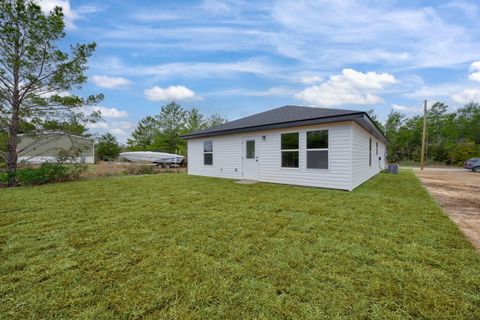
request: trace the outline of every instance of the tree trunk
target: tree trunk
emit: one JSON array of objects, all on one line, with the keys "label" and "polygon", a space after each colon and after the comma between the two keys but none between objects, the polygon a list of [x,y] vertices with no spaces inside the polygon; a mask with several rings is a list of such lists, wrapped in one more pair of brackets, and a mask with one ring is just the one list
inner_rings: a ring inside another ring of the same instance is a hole
[{"label": "tree trunk", "polygon": [[17,169],[17,159],[18,161],[17,152],[18,138],[19,118],[18,93],[17,90],[16,98],[14,93],[11,123],[9,127],[8,151],[7,160],[8,187],[13,187],[17,186],[17,177],[16,173]]},{"label": "tree trunk", "polygon": [[[20,119],[20,106],[21,102],[20,97],[20,58],[19,54],[20,50],[19,38],[15,43],[15,60],[13,66],[13,82],[11,108],[12,112],[11,121],[9,127],[9,137],[8,146],[7,165],[8,187],[17,187],[17,165],[18,157],[17,152],[18,138],[18,134]],[[16,28],[19,28],[18,23]]]}]

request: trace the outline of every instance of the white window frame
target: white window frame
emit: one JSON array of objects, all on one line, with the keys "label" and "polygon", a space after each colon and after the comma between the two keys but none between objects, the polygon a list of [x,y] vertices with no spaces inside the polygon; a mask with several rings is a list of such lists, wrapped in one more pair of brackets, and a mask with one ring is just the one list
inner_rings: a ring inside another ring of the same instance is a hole
[{"label": "white window frame", "polygon": [[[326,129],[320,128],[322,129],[316,129],[306,130],[305,133],[305,168],[308,170],[322,170],[326,171],[330,170],[330,153],[329,149],[330,145],[330,130],[325,128]],[[328,147],[326,148],[313,148],[309,149],[308,146],[308,134],[309,132],[313,132],[316,131],[327,131],[327,135],[328,139],[327,140]],[[308,168],[308,151],[327,151],[327,168]]]},{"label": "white window frame", "polygon": [[[292,170],[299,170],[300,168],[301,161],[300,160],[300,132],[298,131],[291,131],[287,132],[281,132],[280,135],[280,167],[281,169]],[[298,149],[282,149],[282,135],[285,134],[293,134],[291,133],[296,133],[298,137]],[[298,166],[296,167],[284,167],[282,162],[282,158],[283,152],[297,152],[298,154]]]},{"label": "white window frame", "polygon": [[[213,140],[204,140],[203,143],[202,148],[203,146],[203,165],[206,166],[213,166]],[[205,164],[205,154],[211,154],[212,159],[212,163],[210,164]],[[207,142],[211,142],[211,145],[212,147],[210,152],[205,151],[205,143]]]},{"label": "white window frame", "polygon": [[373,166],[372,165],[372,139],[373,138],[369,137],[369,167]]}]

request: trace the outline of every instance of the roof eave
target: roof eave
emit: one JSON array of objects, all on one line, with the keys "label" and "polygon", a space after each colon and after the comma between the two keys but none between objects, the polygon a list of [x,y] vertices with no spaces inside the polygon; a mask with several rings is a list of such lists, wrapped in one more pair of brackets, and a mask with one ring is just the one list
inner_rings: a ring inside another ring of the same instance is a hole
[{"label": "roof eave", "polygon": [[378,127],[371,117],[365,112],[364,115],[364,121],[367,122],[369,126],[372,130],[368,130],[367,128],[363,128],[368,131],[378,138],[380,141],[381,139],[383,143],[388,144],[389,142],[382,130]]}]

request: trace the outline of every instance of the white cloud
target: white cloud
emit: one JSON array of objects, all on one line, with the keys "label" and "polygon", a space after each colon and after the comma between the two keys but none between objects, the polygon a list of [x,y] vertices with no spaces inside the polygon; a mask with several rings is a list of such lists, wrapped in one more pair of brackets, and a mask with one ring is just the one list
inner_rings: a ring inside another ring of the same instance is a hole
[{"label": "white cloud", "polygon": [[308,87],[294,96],[316,106],[332,107],[347,104],[354,104],[358,105],[375,104],[382,102],[382,98],[376,94],[387,86],[397,82],[394,76],[387,73],[382,73],[370,72],[364,73],[351,69],[343,69],[342,74],[330,76],[328,80],[319,85]]},{"label": "white cloud", "polygon": [[266,75],[270,73],[273,68],[267,64],[257,59],[251,59],[243,61],[222,63],[178,63],[166,64],[149,68],[137,70],[148,74],[162,76],[170,76],[173,74],[180,75],[184,75],[196,77],[227,77],[233,74],[242,73],[249,73],[261,75]]},{"label": "white cloud", "polygon": [[[261,56],[277,56],[293,58],[297,70],[334,70],[357,63],[381,64],[403,69],[419,67],[455,67],[479,58],[480,40],[474,33],[478,26],[467,20],[463,11],[455,9],[455,18],[452,17],[452,8],[447,9],[440,3],[409,5],[400,5],[395,1],[361,1],[357,0],[339,1],[304,1],[292,0],[251,2],[239,0],[227,1],[207,0],[200,4],[182,5],[161,9],[157,6],[151,6],[132,12],[128,19],[116,24],[105,27],[92,27],[103,47],[126,48],[144,54],[149,50],[156,53],[161,50],[183,53],[191,53],[193,47],[196,53],[213,52],[257,53]],[[155,22],[176,21],[188,21],[188,24],[167,23],[155,24]],[[198,74],[197,64],[192,62],[192,73]],[[177,64],[164,65],[169,68],[183,67]],[[467,11],[478,6],[472,2]],[[267,75],[286,72],[274,70]],[[449,6],[459,7],[459,1]],[[220,62],[212,67],[222,67]],[[158,71],[151,67],[149,72]],[[203,64],[207,70],[209,65]]]},{"label": "white cloud", "polygon": [[472,71],[480,71],[480,61],[476,61],[474,62],[470,65],[470,66],[469,70]]},{"label": "white cloud", "polygon": [[272,87],[265,90],[256,90],[241,88],[230,89],[219,91],[214,92],[210,92],[206,95],[211,96],[248,96],[255,97],[286,96],[290,96],[294,94],[297,90],[292,89],[287,87]]},{"label": "white cloud", "polygon": [[114,77],[98,75],[94,75],[92,78],[93,83],[94,83],[98,86],[104,88],[112,89],[125,87],[130,85],[130,81],[129,80],[122,77]]},{"label": "white cloud", "polygon": [[79,15],[83,17],[83,15],[91,14],[103,11],[105,10],[105,6],[96,4],[85,4],[87,5],[82,5],[77,8],[76,11]]},{"label": "white cloud", "polygon": [[308,85],[309,84],[318,83],[322,81],[323,79],[321,77],[313,75],[309,75],[311,76],[304,76],[300,78],[300,81],[303,83]]},{"label": "white cloud", "polygon": [[76,27],[74,23],[79,17],[78,13],[71,8],[69,0],[40,0],[39,3],[43,11],[47,13],[53,10],[56,6],[62,7],[64,15],[64,20],[66,28],[71,29],[75,29]]},{"label": "white cloud", "polygon": [[67,91],[52,91],[50,92],[46,92],[39,95],[45,98],[49,98],[55,95],[57,95],[61,97],[65,97],[71,95],[71,93]]},{"label": "white cloud", "polygon": [[181,18],[185,16],[180,14],[170,12],[166,12],[162,10],[135,10],[134,14],[133,12],[131,16],[131,17],[142,22],[148,22],[169,21],[181,19]]},{"label": "white cloud", "polygon": [[399,7],[396,1],[328,1],[324,0],[314,1],[283,0],[275,2],[271,15],[279,23],[279,31],[284,35],[284,39],[295,39],[295,41],[282,41],[282,52],[286,54],[293,52],[293,57],[319,66],[363,62],[377,63],[381,61],[393,65],[401,65],[405,68],[414,67],[454,66],[478,58],[480,43],[478,37],[472,37],[472,31],[478,26],[472,21],[467,21],[465,11],[456,13],[456,19],[452,19],[451,11],[435,4],[416,7],[407,6]]},{"label": "white cloud", "polygon": [[188,88],[183,86],[178,85],[176,86],[170,86],[166,88],[162,88],[157,86],[144,90],[144,94],[147,99],[151,101],[170,101],[191,100],[200,99],[194,92]]},{"label": "white cloud", "polygon": [[218,14],[225,14],[229,13],[231,9],[230,8],[228,4],[223,1],[213,0],[204,0],[202,4],[202,9],[209,13]]},{"label": "white cloud", "polygon": [[116,136],[118,140],[122,143],[126,142],[126,140],[130,135],[132,131],[136,127],[136,123],[131,122],[127,121],[111,121],[107,119],[106,121],[88,124],[87,127],[95,133],[99,134],[103,134],[109,132]]},{"label": "white cloud", "polygon": [[439,99],[450,96],[458,92],[464,88],[462,84],[458,83],[442,83],[444,84],[432,85],[428,86],[428,85],[421,86],[420,88],[412,92],[406,93],[405,92],[404,96],[411,99],[423,99],[428,98],[435,99]]},{"label": "white cloud", "polygon": [[452,1],[440,7],[448,8],[449,10],[450,8],[457,9],[461,10],[467,17],[471,18],[475,18],[478,13],[478,7],[472,3],[470,3],[463,1]]},{"label": "white cloud", "polygon": [[466,104],[472,102],[480,102],[480,89],[467,88],[462,91],[462,92],[452,95],[452,99],[456,102],[462,104]]},{"label": "white cloud", "polygon": [[469,71],[471,72],[468,77],[469,80],[474,81],[479,81],[480,83],[480,61],[474,61],[470,66]]},{"label": "white cloud", "polygon": [[468,79],[472,81],[479,81],[480,83],[480,71],[476,71],[478,72],[474,72],[470,74],[469,75]]},{"label": "white cloud", "polygon": [[[282,67],[275,65],[264,59],[256,58],[230,62],[198,62],[172,63],[148,66],[142,65],[130,65],[126,64],[117,58],[109,58],[94,64],[95,69],[107,73],[119,75],[138,76],[147,76],[163,78],[169,78],[173,76],[195,78],[231,78],[232,76],[244,73],[249,74],[253,74],[265,77],[273,77],[283,71]],[[284,73],[281,77],[285,78]]]},{"label": "white cloud", "polygon": [[128,113],[126,111],[115,109],[117,108],[110,108],[99,106],[95,106],[97,107],[92,107],[91,110],[97,111],[101,112],[102,116],[102,117],[109,118],[123,118],[128,117]]},{"label": "white cloud", "polygon": [[111,133],[118,137],[119,136],[123,136],[127,134],[128,133],[124,130],[119,128],[114,128],[110,130]]},{"label": "white cloud", "polygon": [[100,122],[91,123],[87,124],[87,127],[90,129],[108,129],[109,127],[108,123],[103,121],[98,121]]},{"label": "white cloud", "polygon": [[404,106],[395,104],[393,104],[392,107],[392,109],[398,111],[406,113],[419,113],[423,112],[423,108],[419,107]]},{"label": "white cloud", "polygon": [[39,0],[39,4],[44,12],[45,13],[52,11],[55,7],[60,6],[63,10],[64,18],[64,22],[67,29],[76,29],[75,21],[79,19],[85,19],[86,15],[95,13],[101,11],[103,11],[105,7],[101,5],[96,5],[92,4],[82,5],[78,7],[74,10],[71,5],[69,0]]}]

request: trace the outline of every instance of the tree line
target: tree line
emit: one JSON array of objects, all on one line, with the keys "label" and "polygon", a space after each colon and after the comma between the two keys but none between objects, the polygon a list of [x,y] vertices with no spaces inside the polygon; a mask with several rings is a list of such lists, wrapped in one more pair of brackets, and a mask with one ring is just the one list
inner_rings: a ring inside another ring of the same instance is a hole
[{"label": "tree line", "polygon": [[[426,160],[433,162],[441,162],[450,165],[458,165],[472,157],[480,157],[480,104],[472,102],[452,112],[447,111],[448,105],[442,102],[435,102],[427,112],[427,131]],[[387,158],[388,162],[411,161],[416,162],[420,161],[424,115],[408,117],[400,112],[391,110],[384,125],[378,124],[384,131],[389,143],[387,147]]]},{"label": "tree line", "polygon": [[180,136],[192,131],[210,127],[225,123],[227,119],[218,114],[207,116],[203,114],[195,107],[187,110],[177,103],[173,102],[167,105],[162,106],[159,114],[146,117],[140,120],[136,128],[132,133],[132,137],[127,140],[127,149],[133,151],[160,151],[185,155],[186,153],[186,141]]}]

